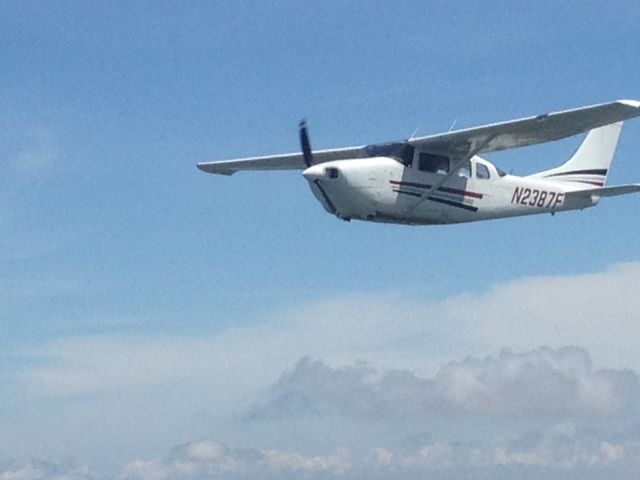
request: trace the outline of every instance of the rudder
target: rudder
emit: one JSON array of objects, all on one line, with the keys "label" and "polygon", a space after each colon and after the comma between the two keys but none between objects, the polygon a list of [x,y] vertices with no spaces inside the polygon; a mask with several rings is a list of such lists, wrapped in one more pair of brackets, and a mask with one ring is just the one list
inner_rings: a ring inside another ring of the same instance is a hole
[{"label": "rudder", "polygon": [[587,185],[601,187],[605,185],[610,166],[612,162],[622,128],[623,122],[618,122],[594,129],[589,131],[583,142],[573,156],[561,166],[532,175],[532,177],[542,178],[553,180],[581,183]]}]

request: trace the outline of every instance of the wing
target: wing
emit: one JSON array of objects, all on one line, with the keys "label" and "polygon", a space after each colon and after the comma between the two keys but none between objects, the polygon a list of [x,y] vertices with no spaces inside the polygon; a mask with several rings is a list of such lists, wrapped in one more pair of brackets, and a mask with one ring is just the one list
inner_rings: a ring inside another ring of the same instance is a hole
[{"label": "wing", "polygon": [[[238,171],[247,170],[286,170],[305,169],[306,167],[302,153],[291,153],[287,154],[256,157],[252,157],[214,162],[198,163],[198,168],[206,172],[217,174],[230,175]],[[314,163],[322,163],[335,160],[341,160],[355,158],[362,155],[363,147],[347,147],[347,148],[313,151],[313,155]]]},{"label": "wing", "polygon": [[476,154],[532,145],[561,139],[609,124],[640,116],[640,102],[632,100],[621,100],[614,102],[541,115],[441,134],[410,139],[409,142],[423,151],[455,157],[466,157],[472,152]]},{"label": "wing", "polygon": [[[409,143],[423,151],[446,155],[459,159],[464,159],[481,153],[525,146],[557,140],[605,125],[617,122],[640,115],[640,102],[631,100],[621,100],[615,102],[548,114],[435,135],[410,139]],[[306,167],[302,153],[287,154],[245,158],[212,162],[199,163],[197,167],[206,172],[227,175],[244,170],[279,170],[302,169]],[[313,152],[314,164],[337,160],[349,159],[367,156],[362,146],[317,151]]]}]

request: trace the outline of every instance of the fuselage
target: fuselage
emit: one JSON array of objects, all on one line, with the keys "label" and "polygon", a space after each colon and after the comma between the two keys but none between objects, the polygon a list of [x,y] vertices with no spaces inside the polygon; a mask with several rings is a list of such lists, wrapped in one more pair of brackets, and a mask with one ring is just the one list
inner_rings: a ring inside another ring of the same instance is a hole
[{"label": "fuselage", "polygon": [[569,183],[532,177],[522,177],[506,174],[486,160],[476,156],[452,175],[447,170],[450,165],[447,158],[434,155],[424,154],[409,162],[402,162],[399,158],[382,156],[363,159],[333,161],[312,166],[303,172],[313,191],[326,210],[345,220],[355,219],[379,222],[424,225],[458,223],[587,208],[597,204],[597,198],[569,196],[566,193],[580,188]]}]

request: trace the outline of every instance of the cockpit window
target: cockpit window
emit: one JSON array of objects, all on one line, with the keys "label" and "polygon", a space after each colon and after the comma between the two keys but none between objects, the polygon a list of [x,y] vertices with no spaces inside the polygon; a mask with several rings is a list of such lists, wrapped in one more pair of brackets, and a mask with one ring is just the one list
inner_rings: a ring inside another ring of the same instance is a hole
[{"label": "cockpit window", "polygon": [[420,153],[419,158],[419,163],[418,168],[422,171],[434,173],[445,174],[449,172],[450,166],[449,161],[449,157],[438,155],[426,153]]},{"label": "cockpit window", "polygon": [[391,157],[395,158],[402,162],[406,166],[411,166],[413,159],[415,150],[413,146],[407,143],[401,142],[392,142],[394,143],[376,144],[370,145],[364,148],[367,157],[379,157],[377,156]]},{"label": "cockpit window", "polygon": [[476,165],[476,178],[479,179],[489,179],[490,177],[490,173],[488,169],[485,165],[478,163]]}]

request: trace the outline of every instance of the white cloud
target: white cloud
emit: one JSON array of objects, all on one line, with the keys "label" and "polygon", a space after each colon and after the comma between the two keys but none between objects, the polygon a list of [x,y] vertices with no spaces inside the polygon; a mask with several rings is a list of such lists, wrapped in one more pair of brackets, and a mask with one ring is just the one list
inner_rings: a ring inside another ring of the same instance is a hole
[{"label": "white cloud", "polygon": [[400,451],[395,452],[380,448],[375,449],[375,463],[379,468],[402,470],[413,469],[453,469],[457,468],[492,469],[503,467],[515,467],[519,468],[540,467],[560,471],[591,469],[600,467],[629,466],[626,462],[626,448],[632,450],[631,464],[640,467],[636,454],[638,446],[631,444],[626,445],[603,439],[601,434],[592,432],[588,433],[580,432],[574,427],[571,433],[561,433],[553,430],[543,433],[535,432],[528,435],[533,438],[508,440],[478,444],[450,441],[424,445],[412,452]]},{"label": "white cloud", "polygon": [[517,439],[488,439],[482,443],[447,441],[425,443],[412,450],[375,447],[368,453],[355,456],[345,449],[328,455],[312,455],[268,449],[232,449],[214,440],[201,440],[176,447],[167,457],[150,460],[137,460],[129,464],[120,479],[127,480],[212,479],[216,478],[237,479],[305,478],[310,479],[344,478],[349,479],[388,478],[431,478],[434,474],[441,478],[458,478],[463,472],[465,476],[480,478],[511,478],[515,475],[521,478],[597,478],[598,473],[609,472],[619,478],[634,479],[640,467],[638,442],[629,440],[617,441],[599,431],[581,430],[573,424],[562,424],[543,432],[531,432]]},{"label": "white cloud", "polygon": [[398,459],[398,465],[402,467],[416,468],[447,468],[454,465],[455,457],[455,445],[450,442],[443,442],[422,446],[416,454],[412,455],[396,456]]},{"label": "white cloud", "polygon": [[364,364],[333,368],[320,361],[303,358],[274,385],[266,402],[253,408],[250,414],[252,418],[287,418],[298,415],[342,415],[350,418],[365,417],[387,421],[391,418],[426,418],[436,415],[473,415],[546,417],[551,416],[605,416],[624,413],[640,399],[640,381],[633,371],[594,370],[587,351],[576,347],[566,347],[560,349],[540,348],[534,351],[523,353],[502,352],[497,357],[473,358],[447,363],[431,378],[423,378],[408,370],[378,371]]},{"label": "white cloud", "polygon": [[619,367],[624,366],[640,370],[640,360],[634,339],[640,337],[640,297],[637,293],[637,285],[640,278],[640,262],[632,262],[617,265],[598,273],[567,276],[556,276],[525,278],[499,285],[482,294],[454,296],[437,306],[438,312],[448,318],[456,332],[469,345],[486,351],[505,346],[521,349],[543,344],[555,346],[573,344],[584,346],[602,362]]},{"label": "white cloud", "polygon": [[272,449],[260,451],[268,468],[278,471],[287,471],[300,472],[309,471],[342,473],[351,468],[351,463],[348,451],[342,450],[336,453],[325,456],[318,455],[312,456],[307,456],[296,453],[282,453]]},{"label": "white cloud", "polygon": [[0,468],[0,480],[90,480],[94,478],[115,478],[121,480],[201,480],[209,479],[242,480],[300,479],[314,480],[345,479],[352,480],[398,478],[414,479],[469,478],[521,478],[534,479],[544,477],[574,479],[602,478],[603,472],[610,477],[630,480],[636,478],[640,467],[638,439],[615,440],[600,432],[579,430],[574,424],[563,424],[544,432],[532,432],[518,439],[488,439],[486,444],[453,441],[425,443],[410,451],[396,448],[375,447],[369,453],[354,456],[349,450],[340,449],[328,454],[307,454],[280,451],[272,449],[232,448],[216,440],[206,439],[189,442],[176,447],[166,456],[149,460],[139,459],[133,461],[111,476],[90,476],[87,468],[34,460],[28,463]]},{"label": "white cloud", "polygon": [[289,475],[318,473],[339,475],[352,468],[348,452],[342,451],[327,455],[316,455],[310,456],[297,453],[282,452],[272,449],[232,449],[214,440],[207,439],[193,442],[177,447],[165,459],[137,460],[127,465],[122,478],[128,480],[160,480],[181,478],[190,479],[195,478],[278,478],[282,475],[289,479]]},{"label": "white cloud", "polygon": [[274,480],[304,478],[308,480],[337,479],[355,480],[397,478],[419,479],[430,478],[526,478],[530,479],[549,478],[585,479],[598,478],[604,473],[608,476],[623,479],[635,479],[640,469],[640,441],[637,435],[608,434],[602,431],[580,428],[575,424],[560,424],[542,431],[532,431],[518,437],[504,439],[488,438],[481,442],[455,441],[428,441],[411,448],[379,446],[355,455],[348,449],[337,449],[331,453],[306,453],[248,447],[232,448],[214,439],[203,439],[185,443],[174,448],[164,457],[134,460],[108,477],[102,475],[92,476],[86,467],[35,460],[25,464],[0,467],[0,480],[90,480],[94,478],[115,478],[121,480],[200,480],[210,479]]}]

